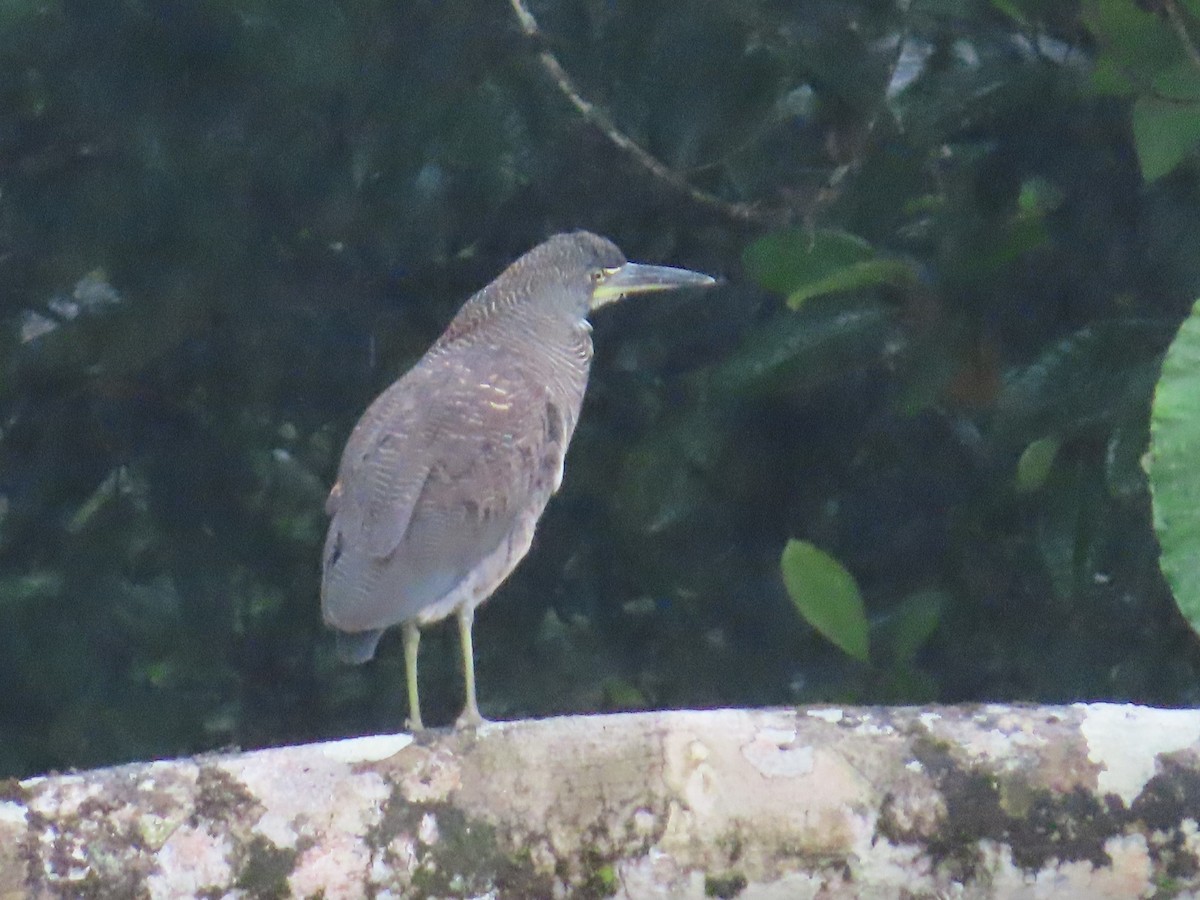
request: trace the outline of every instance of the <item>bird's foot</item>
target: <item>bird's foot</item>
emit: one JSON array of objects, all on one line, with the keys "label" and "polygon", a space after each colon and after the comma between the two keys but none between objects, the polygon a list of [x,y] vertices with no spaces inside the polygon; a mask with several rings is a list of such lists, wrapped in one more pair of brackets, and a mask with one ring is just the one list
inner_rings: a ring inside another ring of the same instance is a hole
[{"label": "bird's foot", "polygon": [[488,723],[490,720],[485,719],[480,713],[477,708],[469,708],[464,710],[456,720],[454,725],[455,729],[472,729]]}]

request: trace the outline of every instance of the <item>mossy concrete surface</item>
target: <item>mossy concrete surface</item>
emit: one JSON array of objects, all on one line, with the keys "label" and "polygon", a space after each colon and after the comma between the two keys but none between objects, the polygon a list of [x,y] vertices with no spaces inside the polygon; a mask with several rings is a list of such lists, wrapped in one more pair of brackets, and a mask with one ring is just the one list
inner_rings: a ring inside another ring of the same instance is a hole
[{"label": "mossy concrete surface", "polygon": [[9,783],[0,802],[0,900],[29,897],[273,897],[368,898],[401,897],[1011,897],[1193,897],[1200,887],[1200,712],[1103,705],[1065,707],[964,707],[682,711],[495,723],[473,731],[386,735],[239,754],[141,764]]}]

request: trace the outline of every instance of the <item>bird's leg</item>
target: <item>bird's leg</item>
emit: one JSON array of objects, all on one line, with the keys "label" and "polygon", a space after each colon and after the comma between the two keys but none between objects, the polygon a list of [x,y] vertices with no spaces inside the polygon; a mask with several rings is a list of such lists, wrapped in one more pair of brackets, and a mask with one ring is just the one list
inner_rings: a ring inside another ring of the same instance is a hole
[{"label": "bird's leg", "polygon": [[408,699],[410,712],[408,726],[413,732],[423,730],[423,725],[420,710],[419,695],[417,675],[417,663],[420,638],[420,631],[415,622],[408,621],[402,624],[403,649],[404,653]]},{"label": "bird's leg", "polygon": [[463,711],[456,722],[456,727],[474,727],[485,721],[478,709],[476,697],[472,632],[474,616],[474,607],[469,603],[463,603],[457,611],[457,617],[462,655],[465,690],[465,703]]}]

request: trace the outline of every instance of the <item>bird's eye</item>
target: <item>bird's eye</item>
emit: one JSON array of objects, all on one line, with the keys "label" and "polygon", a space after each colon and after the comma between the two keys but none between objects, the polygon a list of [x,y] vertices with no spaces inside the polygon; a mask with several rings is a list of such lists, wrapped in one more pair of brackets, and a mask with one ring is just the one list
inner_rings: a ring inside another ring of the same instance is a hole
[{"label": "bird's eye", "polygon": [[590,279],[593,283],[598,283],[602,281],[606,273],[604,269],[594,269],[589,273]]}]

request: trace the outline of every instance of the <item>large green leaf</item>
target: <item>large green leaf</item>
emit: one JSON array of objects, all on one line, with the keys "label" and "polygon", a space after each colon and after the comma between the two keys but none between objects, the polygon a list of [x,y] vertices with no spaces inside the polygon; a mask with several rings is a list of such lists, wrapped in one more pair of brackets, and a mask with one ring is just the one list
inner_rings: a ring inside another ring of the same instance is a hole
[{"label": "large green leaf", "polygon": [[877,364],[885,345],[896,338],[895,311],[883,304],[820,297],[796,312],[781,311],[765,323],[747,333],[736,351],[710,373],[710,383],[719,392],[732,396],[783,394],[801,394],[850,372]]},{"label": "large green leaf", "polygon": [[1144,405],[1156,376],[1158,359],[1169,338],[1169,332],[1158,321],[1143,319],[1113,319],[1088,325],[1049,348],[1033,363],[1010,372],[997,399],[994,431],[998,438],[1020,453],[1032,442],[1051,434],[1066,438],[1097,426],[1106,427]]},{"label": "large green leaf", "polygon": [[853,576],[832,557],[810,543],[791,539],[783,551],[781,562],[783,579],[790,597],[801,615],[822,635],[850,656],[861,661],[867,661],[869,652],[868,624],[862,598]]},{"label": "large green leaf", "polygon": [[898,259],[877,258],[855,263],[831,272],[800,287],[790,293],[787,300],[788,306],[797,310],[805,301],[814,297],[884,284],[901,285],[912,282],[916,276],[910,264]]},{"label": "large green leaf", "polygon": [[1143,88],[1161,73],[1184,57],[1183,49],[1167,21],[1147,8],[1129,0],[1084,0],[1081,12],[1099,47],[1093,82],[1096,89],[1103,93],[1127,93]]},{"label": "large green leaf", "polygon": [[838,230],[787,228],[762,237],[747,248],[744,258],[747,271],[756,282],[766,289],[788,295],[788,304],[795,310],[808,298],[882,284],[902,284],[915,278],[911,265],[899,259],[880,257],[869,243],[854,235]]},{"label": "large green leaf", "polygon": [[1174,593],[1177,604],[1194,629],[1200,631],[1200,303],[1199,300],[1166,354],[1154,398],[1151,421],[1151,449],[1149,459],[1149,475],[1153,501],[1154,523],[1161,547],[1161,567]]},{"label": "large green leaf", "polygon": [[1150,182],[1170,172],[1182,161],[1196,152],[1200,145],[1200,71],[1188,60],[1163,73],[1154,82],[1154,92],[1140,97],[1135,103],[1132,114],[1132,127],[1135,145],[1143,177]]}]

